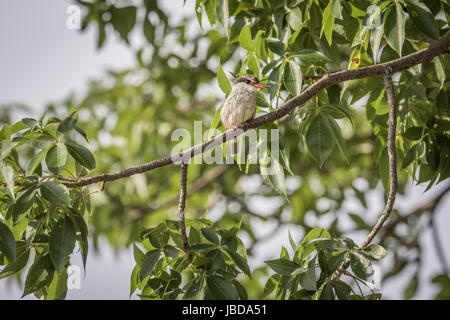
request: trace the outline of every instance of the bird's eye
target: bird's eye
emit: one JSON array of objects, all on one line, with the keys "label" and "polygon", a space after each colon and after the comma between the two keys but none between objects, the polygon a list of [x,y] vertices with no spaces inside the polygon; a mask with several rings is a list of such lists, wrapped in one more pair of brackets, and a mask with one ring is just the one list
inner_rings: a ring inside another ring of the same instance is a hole
[{"label": "bird's eye", "polygon": [[246,83],[249,84],[252,82],[250,80],[246,80]]}]

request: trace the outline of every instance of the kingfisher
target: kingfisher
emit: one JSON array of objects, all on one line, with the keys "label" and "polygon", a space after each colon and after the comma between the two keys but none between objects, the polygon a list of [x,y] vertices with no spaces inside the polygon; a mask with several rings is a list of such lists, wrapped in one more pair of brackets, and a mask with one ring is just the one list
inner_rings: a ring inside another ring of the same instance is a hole
[{"label": "kingfisher", "polygon": [[[225,101],[220,114],[222,124],[223,124],[226,129],[235,129],[238,125],[254,118],[256,113],[257,104],[256,103],[256,93],[258,89],[265,88],[267,86],[259,82],[258,78],[253,75],[244,75],[244,76],[234,79],[232,89]],[[234,137],[233,144],[232,154],[237,154],[238,150],[238,137]]]}]

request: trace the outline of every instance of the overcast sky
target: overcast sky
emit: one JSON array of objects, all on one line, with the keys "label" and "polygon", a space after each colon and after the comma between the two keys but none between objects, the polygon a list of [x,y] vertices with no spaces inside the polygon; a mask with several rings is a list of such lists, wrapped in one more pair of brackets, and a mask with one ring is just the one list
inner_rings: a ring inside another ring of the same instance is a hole
[{"label": "overcast sky", "polygon": [[[84,91],[88,79],[101,77],[104,71],[110,68],[121,68],[133,65],[135,57],[117,37],[109,37],[102,51],[96,51],[96,32],[91,27],[88,32],[81,33],[66,28],[67,9],[71,2],[67,0],[43,0],[39,1],[19,0],[0,0],[0,105],[15,102],[22,102],[33,108],[33,115],[38,115],[46,103],[62,99],[72,92],[81,95]],[[101,242],[101,253],[89,253],[86,278],[82,278],[81,290],[69,290],[68,299],[128,299],[129,287],[129,280],[134,263],[131,248],[122,250],[119,254],[115,254],[106,242]],[[251,266],[258,265],[264,260],[278,254],[282,244],[289,248],[287,232],[288,228],[296,239],[300,240],[303,232],[294,226],[286,226],[269,241],[256,248],[256,257],[252,259]],[[424,253],[422,279],[428,279],[441,269],[431,242],[431,235],[428,230],[421,238]],[[450,199],[448,196],[440,205],[436,217],[446,254],[450,252],[450,234],[445,231],[450,224],[448,212],[450,208]],[[423,195],[423,187],[412,187],[408,198],[400,197],[396,205],[400,208],[413,208],[433,197],[432,191]],[[20,299],[22,287],[8,279],[0,281],[0,299]],[[381,290],[389,298],[401,298],[405,282],[397,281],[383,284]],[[374,192],[369,201],[374,221],[381,210],[380,193]],[[430,298],[436,290],[433,285],[420,288],[417,298]],[[182,0],[163,2],[172,6],[172,13],[183,13]],[[74,254],[72,260],[74,264],[81,266],[80,254]],[[407,279],[415,269],[407,270],[402,278]],[[267,226],[260,229],[266,230]],[[359,240],[357,235],[354,240]]]}]

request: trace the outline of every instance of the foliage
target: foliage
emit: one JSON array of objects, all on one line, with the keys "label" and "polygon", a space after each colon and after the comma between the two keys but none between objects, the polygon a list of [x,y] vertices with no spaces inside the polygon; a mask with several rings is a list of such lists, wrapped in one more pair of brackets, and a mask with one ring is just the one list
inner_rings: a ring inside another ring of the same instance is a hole
[{"label": "foliage", "polygon": [[[230,90],[229,77],[252,73],[268,84],[267,92],[258,95],[258,115],[277,109],[285,101],[302,93],[322,75],[344,69],[353,69],[393,60],[424,48],[448,30],[450,7],[449,1],[405,1],[231,0],[195,0],[196,21],[189,16],[174,24],[161,1],[146,0],[141,3],[77,0],[84,10],[83,30],[93,26],[98,30],[98,48],[102,47],[113,30],[128,45],[133,32],[140,34],[147,42],[136,50],[137,67],[128,70],[111,71],[101,80],[91,82],[89,91],[82,99],[72,96],[64,101],[47,107],[47,114],[37,119],[26,118],[10,125],[11,108],[0,114],[5,123],[0,131],[0,206],[2,219],[0,223],[0,279],[24,272],[24,296],[32,293],[39,298],[60,299],[66,296],[64,278],[76,245],[85,264],[88,252],[88,230],[96,248],[99,237],[105,237],[117,248],[133,245],[136,266],[131,276],[131,294],[139,289],[142,299],[240,299],[255,298],[296,299],[379,299],[379,294],[355,291],[355,285],[372,281],[371,259],[383,259],[387,252],[378,244],[361,249],[342,233],[350,231],[342,227],[344,219],[353,221],[352,231],[370,230],[373,220],[368,214],[367,192],[381,184],[388,190],[389,172],[386,141],[388,107],[382,78],[372,77],[337,84],[323,90],[285,119],[260,128],[279,128],[281,160],[275,177],[266,175],[264,165],[232,166],[187,197],[189,248],[185,250],[181,241],[180,222],[173,219],[179,187],[178,170],[174,165],[106,184],[103,192],[92,195],[99,187],[68,188],[68,179],[116,171],[168,155],[175,144],[169,137],[175,128],[194,129],[194,120],[204,120],[203,128],[224,129],[218,122],[223,94],[217,96],[210,88],[218,86],[226,96]],[[399,111],[397,137],[399,192],[403,193],[408,180],[427,184],[427,190],[450,176],[449,57],[447,53],[395,75],[396,89]],[[279,259],[267,260],[265,266],[251,271],[247,259],[262,241],[254,222],[267,220],[300,226],[306,235],[298,246],[291,238],[292,259],[284,246]],[[429,225],[417,219],[396,219],[403,214],[395,211],[392,218],[409,231],[401,233],[394,228],[384,238],[387,251],[395,253],[391,276],[399,274],[407,264],[420,265],[420,257],[401,256],[401,249],[420,249],[420,243],[411,238]],[[205,164],[191,164],[189,168],[189,182],[206,177],[212,168]],[[275,200],[280,206],[264,216],[249,204],[258,200],[261,206]],[[345,274],[351,282],[342,281],[335,275],[348,258],[352,267]],[[442,284],[442,297],[446,296],[449,278],[437,277],[435,281]],[[209,209],[220,213],[214,223],[203,216]],[[316,228],[316,221],[326,218],[329,222],[326,229]],[[348,211],[348,201],[358,202],[358,212]],[[189,31],[198,24],[203,28],[195,32]],[[194,137],[192,143],[200,143],[203,137]],[[241,235],[249,240],[244,247]],[[211,109],[218,103],[215,115]]]}]

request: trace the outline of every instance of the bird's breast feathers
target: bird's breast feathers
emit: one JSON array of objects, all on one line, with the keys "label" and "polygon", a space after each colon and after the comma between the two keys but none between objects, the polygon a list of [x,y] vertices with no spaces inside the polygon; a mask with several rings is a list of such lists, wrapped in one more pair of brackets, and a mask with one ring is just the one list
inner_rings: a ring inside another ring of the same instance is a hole
[{"label": "bird's breast feathers", "polygon": [[224,125],[227,129],[236,127],[239,124],[247,121],[251,119],[255,116],[256,108],[256,89],[246,84],[238,84],[240,83],[234,85],[222,108],[221,115],[221,120]]}]

